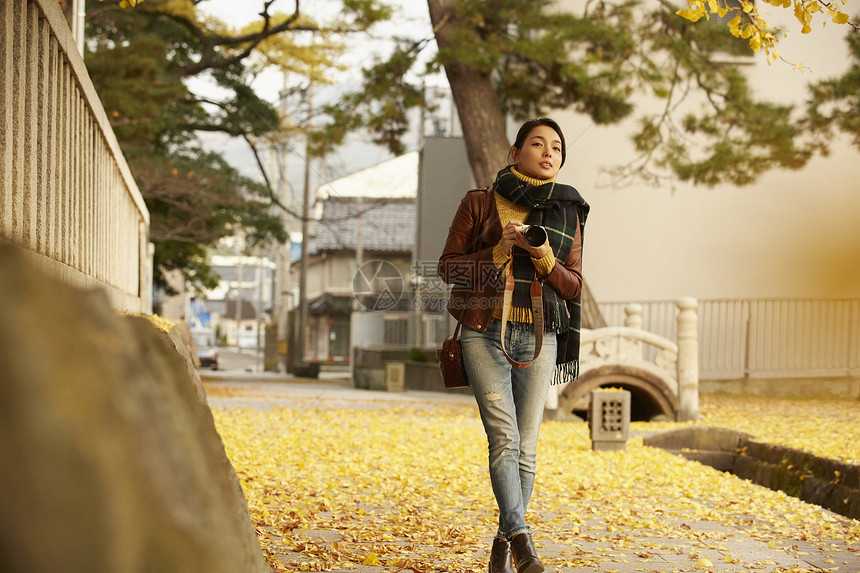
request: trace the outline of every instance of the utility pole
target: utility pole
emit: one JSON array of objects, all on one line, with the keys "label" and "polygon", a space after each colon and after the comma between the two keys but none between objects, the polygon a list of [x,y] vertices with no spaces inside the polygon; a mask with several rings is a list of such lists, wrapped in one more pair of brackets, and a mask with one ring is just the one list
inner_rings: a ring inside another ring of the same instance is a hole
[{"label": "utility pole", "polygon": [[256,310],[256,337],[255,352],[257,369],[258,373],[263,371],[263,346],[261,345],[262,331],[263,299],[263,273],[264,271],[263,260],[259,247],[256,250],[256,263],[257,267],[256,272],[256,277],[257,281],[256,288],[256,297],[257,301]]},{"label": "utility pole", "polygon": [[237,296],[235,312],[236,330],[236,341],[237,349],[241,350],[239,347],[239,339],[241,335],[242,303],[243,301],[242,290],[244,278],[243,277],[243,259],[244,243],[241,231],[235,236],[236,244],[237,266]]},{"label": "utility pole", "polygon": [[[302,220],[301,224],[302,234],[300,269],[299,316],[299,326],[298,341],[299,347],[298,358],[300,362],[304,363],[309,340],[307,290],[308,248],[310,186],[311,159],[310,154],[311,148],[309,134],[306,138],[305,164],[302,209]],[[312,84],[309,84],[305,92],[307,107],[307,115],[306,128],[310,128],[313,110],[312,95]]]},{"label": "utility pole", "polygon": [[364,262],[364,204],[363,199],[360,195],[357,199],[357,230],[356,253],[356,269],[360,269]]},{"label": "utility pole", "polygon": [[[288,300],[290,281],[290,232],[294,224],[288,224],[287,214],[281,211],[281,220],[288,235],[286,246],[276,245],[276,257],[277,263],[276,274],[276,291],[273,295],[277,325],[278,341],[278,356],[284,359],[284,372],[289,370],[290,361],[287,355],[289,351],[288,342],[290,338],[288,334],[288,323],[289,307]],[[286,136],[284,132],[273,151],[277,165],[278,181],[278,195],[283,205],[290,205],[289,190],[287,179],[287,151]],[[279,95],[282,117],[286,118],[287,114],[288,80],[285,72],[283,78],[283,88]]]}]

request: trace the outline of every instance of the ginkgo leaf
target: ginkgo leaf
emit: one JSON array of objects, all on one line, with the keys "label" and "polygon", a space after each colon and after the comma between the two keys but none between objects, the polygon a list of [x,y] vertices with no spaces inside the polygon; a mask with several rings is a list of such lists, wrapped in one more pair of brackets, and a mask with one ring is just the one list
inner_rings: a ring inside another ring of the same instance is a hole
[{"label": "ginkgo leaf", "polygon": [[370,565],[375,566],[380,564],[378,556],[375,553],[371,553],[363,560],[362,564],[365,565]]}]

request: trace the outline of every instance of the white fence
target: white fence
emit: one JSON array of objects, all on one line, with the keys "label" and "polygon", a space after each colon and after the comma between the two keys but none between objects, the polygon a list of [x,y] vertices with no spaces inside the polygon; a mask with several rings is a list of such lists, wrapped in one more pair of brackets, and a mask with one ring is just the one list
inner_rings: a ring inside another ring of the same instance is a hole
[{"label": "white fence", "polygon": [[150,312],[151,272],[148,235],[149,214],[126,163],[56,0],[0,0],[0,237],[25,247],[49,273],[81,286],[105,287],[115,309]]},{"label": "white fence", "polygon": [[[698,314],[699,377],[703,380],[729,380],[747,378],[771,378],[860,377],[860,299],[699,299]],[[454,321],[446,314],[406,312],[402,313],[353,313],[353,344],[362,347],[436,347],[453,331]],[[670,340],[676,340],[677,301],[626,301],[599,304],[608,326],[623,326],[625,322],[624,308],[632,302],[642,306],[642,329]],[[646,359],[653,361],[652,350],[646,349]]]},{"label": "white fence", "polygon": [[[791,378],[860,376],[860,299],[732,299],[728,300],[700,300],[698,312],[700,378],[714,380],[747,378]],[[636,302],[642,306],[643,329],[670,339],[675,339],[675,301]],[[609,325],[621,325],[624,321],[624,308],[629,302],[600,303],[600,307]]]}]

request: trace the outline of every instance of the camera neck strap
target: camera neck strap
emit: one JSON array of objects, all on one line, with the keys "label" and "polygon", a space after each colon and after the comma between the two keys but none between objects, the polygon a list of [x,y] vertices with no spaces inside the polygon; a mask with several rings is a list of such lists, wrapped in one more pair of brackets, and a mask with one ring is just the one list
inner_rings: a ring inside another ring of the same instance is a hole
[{"label": "camera neck strap", "polygon": [[530,286],[530,296],[532,311],[532,317],[535,336],[535,345],[533,358],[528,362],[519,362],[510,357],[506,348],[506,328],[512,304],[515,282],[513,268],[511,268],[505,282],[505,289],[503,295],[503,305],[501,323],[501,346],[507,360],[514,368],[522,369],[530,366],[539,356],[542,346],[544,330],[543,299],[542,287],[535,273]]}]

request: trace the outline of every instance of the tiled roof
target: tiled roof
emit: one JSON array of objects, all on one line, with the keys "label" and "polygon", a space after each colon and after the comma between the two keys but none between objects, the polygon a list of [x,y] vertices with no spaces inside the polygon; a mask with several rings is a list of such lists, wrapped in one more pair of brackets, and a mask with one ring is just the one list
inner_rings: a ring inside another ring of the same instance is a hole
[{"label": "tiled roof", "polygon": [[[244,320],[257,318],[257,314],[253,303],[244,299],[241,302],[241,319]],[[226,301],[226,311],[222,318],[229,319],[235,319],[236,311],[236,299]]]},{"label": "tiled roof", "polygon": [[322,314],[348,314],[352,311],[355,301],[354,294],[340,296],[329,293],[326,293],[308,302],[308,313],[313,315]]},{"label": "tiled roof", "polygon": [[362,247],[364,251],[393,252],[411,252],[414,248],[416,219],[415,198],[403,198],[330,197],[324,203],[322,218],[316,224],[316,236],[311,237],[309,243],[309,252],[313,254],[325,251],[355,250],[357,245],[359,225],[362,230]]}]

